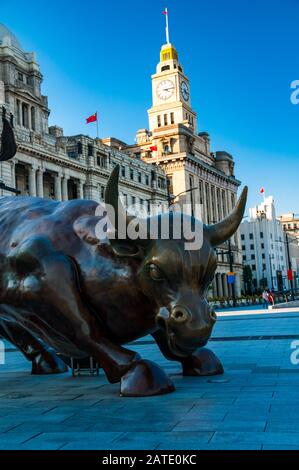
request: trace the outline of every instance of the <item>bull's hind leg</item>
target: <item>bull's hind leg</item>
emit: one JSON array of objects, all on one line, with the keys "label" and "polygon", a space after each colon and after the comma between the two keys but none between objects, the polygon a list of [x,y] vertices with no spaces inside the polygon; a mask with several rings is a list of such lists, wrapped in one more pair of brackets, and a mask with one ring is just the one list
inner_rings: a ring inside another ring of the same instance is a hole
[{"label": "bull's hind leg", "polygon": [[209,376],[220,375],[224,373],[223,367],[220,361],[216,355],[210,350],[206,348],[201,348],[197,350],[192,354],[185,358],[179,357],[172,353],[168,346],[168,343],[164,333],[162,330],[158,330],[153,336],[157,343],[160,349],[163,354],[167,359],[180,362],[182,364],[183,374],[185,376]]},{"label": "bull's hind leg", "polygon": [[2,321],[0,323],[0,335],[2,336],[18,348],[23,354],[32,364],[32,374],[37,375],[65,373],[68,369],[62,360],[58,358],[54,351],[39,340],[38,340],[25,329],[15,322]]}]

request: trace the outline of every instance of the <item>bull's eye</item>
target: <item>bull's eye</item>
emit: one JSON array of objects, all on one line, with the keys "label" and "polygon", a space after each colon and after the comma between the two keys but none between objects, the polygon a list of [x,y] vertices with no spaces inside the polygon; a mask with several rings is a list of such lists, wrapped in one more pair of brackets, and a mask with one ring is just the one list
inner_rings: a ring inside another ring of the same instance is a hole
[{"label": "bull's eye", "polygon": [[165,278],[162,272],[156,265],[152,264],[150,265],[149,266],[149,273],[151,278],[155,281],[163,281]]}]

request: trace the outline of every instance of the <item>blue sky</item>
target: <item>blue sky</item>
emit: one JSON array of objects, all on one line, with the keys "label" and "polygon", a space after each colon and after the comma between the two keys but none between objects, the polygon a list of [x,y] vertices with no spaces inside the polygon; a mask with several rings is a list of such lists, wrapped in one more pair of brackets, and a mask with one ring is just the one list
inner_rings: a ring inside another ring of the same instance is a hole
[{"label": "blue sky", "polygon": [[267,194],[275,197],[277,212],[299,212],[299,107],[290,103],[290,83],[299,78],[299,59],[298,46],[299,0],[216,0],[208,2],[201,0],[139,0],[115,1],[90,0],[86,2],[75,0],[43,2],[36,1],[0,0],[0,20],[15,33],[26,51],[36,51],[45,78],[43,92],[48,95],[51,112],[50,123],[61,125],[67,134],[86,133],[94,135],[94,125],[85,126],[85,117],[98,110],[100,114],[100,133],[101,137],[114,136],[132,143],[137,129],[147,127],[147,110],[151,105],[151,77],[158,61],[161,44],[165,42],[165,19],[161,13],[165,6],[169,7],[171,40],[178,50],[181,62],[191,82],[192,104],[198,114],[198,131],[209,131],[212,141],[212,150],[226,150],[234,155],[236,163],[236,176],[250,186],[249,207],[262,201],[258,190],[264,185]]}]

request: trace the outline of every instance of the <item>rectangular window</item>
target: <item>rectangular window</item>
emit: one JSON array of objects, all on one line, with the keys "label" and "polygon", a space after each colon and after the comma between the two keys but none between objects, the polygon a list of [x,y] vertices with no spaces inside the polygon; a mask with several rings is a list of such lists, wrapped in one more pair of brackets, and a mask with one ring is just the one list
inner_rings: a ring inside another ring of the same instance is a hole
[{"label": "rectangular window", "polygon": [[130,169],[130,179],[133,180],[134,178],[134,170],[132,169]]},{"label": "rectangular window", "polygon": [[256,271],[256,266],[254,263],[252,266],[252,271]]},{"label": "rectangular window", "polygon": [[251,251],[252,250],[254,250],[254,245],[252,243],[250,246]]},{"label": "rectangular window", "polygon": [[160,177],[158,177],[158,187],[161,189],[165,189],[166,185],[165,187],[165,179]]},{"label": "rectangular window", "polygon": [[102,168],[107,168],[107,159],[106,155],[102,155],[98,153],[97,156],[97,165]]},{"label": "rectangular window", "polygon": [[255,260],[255,255],[251,255],[251,260]]},{"label": "rectangular window", "polygon": [[262,232],[260,232],[260,238],[263,239],[264,237],[264,233]]},{"label": "rectangular window", "polygon": [[88,144],[88,156],[93,156],[93,146],[90,144]]},{"label": "rectangular window", "polygon": [[243,233],[241,236],[241,240],[244,241],[245,239],[245,235]]},{"label": "rectangular window", "polygon": [[245,251],[246,251],[246,246],[244,245],[242,245],[242,250]]},{"label": "rectangular window", "polygon": [[167,126],[168,124],[168,118],[167,114],[164,114],[164,125]]},{"label": "rectangular window", "polygon": [[175,122],[174,118],[174,114],[172,111],[170,115],[171,124],[174,124]]},{"label": "rectangular window", "polygon": [[250,233],[249,236],[250,240],[253,240],[254,236],[253,238],[253,233]]},{"label": "rectangular window", "polygon": [[126,175],[126,170],[125,166],[122,166],[121,169],[121,173],[122,177],[125,177]]},{"label": "rectangular window", "polygon": [[161,117],[159,114],[157,117],[157,123],[158,127],[161,127]]},{"label": "rectangular window", "polygon": [[141,172],[138,172],[138,182],[141,183],[142,181],[142,176]]},{"label": "rectangular window", "polygon": [[147,175],[145,175],[145,183],[148,187],[149,183],[149,176]]},{"label": "rectangular window", "polygon": [[203,203],[203,185],[202,181],[199,181],[199,201],[202,206]]},{"label": "rectangular window", "polygon": [[264,243],[261,243],[261,249],[264,249],[265,247]]},{"label": "rectangular window", "polygon": [[243,261],[246,261],[246,255],[243,255]]},{"label": "rectangular window", "polygon": [[24,78],[23,74],[20,72],[18,72],[18,80],[22,82],[23,82]]}]

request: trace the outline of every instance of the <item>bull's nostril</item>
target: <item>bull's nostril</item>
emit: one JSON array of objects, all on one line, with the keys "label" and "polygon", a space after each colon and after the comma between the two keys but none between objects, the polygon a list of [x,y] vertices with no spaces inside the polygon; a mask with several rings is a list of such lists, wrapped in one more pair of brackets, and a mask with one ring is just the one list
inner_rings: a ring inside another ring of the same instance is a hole
[{"label": "bull's nostril", "polygon": [[174,309],[170,317],[178,323],[182,323],[186,322],[189,318],[189,316],[188,312],[181,308],[176,308],[178,309]]}]

